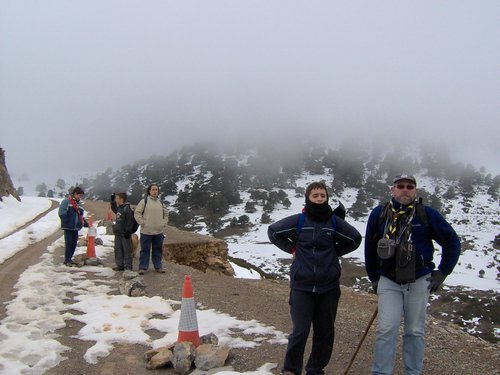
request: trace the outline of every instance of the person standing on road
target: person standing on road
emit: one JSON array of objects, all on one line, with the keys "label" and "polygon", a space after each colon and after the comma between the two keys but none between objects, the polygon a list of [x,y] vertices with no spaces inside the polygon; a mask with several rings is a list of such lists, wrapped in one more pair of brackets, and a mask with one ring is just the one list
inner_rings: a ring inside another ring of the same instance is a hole
[{"label": "person standing on road", "polygon": [[133,231],[134,221],[134,213],[130,206],[130,204],[126,202],[127,194],[123,192],[117,194],[113,193],[111,196],[111,209],[116,215],[116,220],[113,226],[113,232],[115,236],[114,248],[116,267],[112,267],[114,271],[132,270],[132,242],[131,235]]},{"label": "person standing on road", "polygon": [[84,210],[80,201],[84,194],[83,188],[75,187],[70,195],[62,200],[58,212],[61,223],[61,227],[64,231],[65,247],[65,258],[64,263],[67,267],[72,265],[72,260],[78,241],[78,232],[83,227],[88,227],[88,224],[84,217]]},{"label": "person standing on road", "polygon": [[[374,362],[372,368],[372,375],[392,374],[394,365],[401,315],[404,315],[403,358],[405,375],[417,375],[422,373],[425,346],[424,335],[427,305],[430,293],[436,292],[445,279],[453,270],[459,258],[461,246],[459,238],[449,223],[435,210],[416,201],[417,185],[415,177],[408,175],[399,175],[394,180],[391,188],[392,200],[384,205],[377,206],[371,213],[367,225],[365,241],[365,263],[368,276],[378,297],[378,325],[374,348]],[[442,257],[437,271],[433,262],[433,239],[442,247]]]},{"label": "person standing on road", "polygon": [[156,272],[165,273],[162,264],[164,233],[168,223],[168,210],[159,198],[159,188],[157,184],[151,184],[147,189],[146,197],[140,201],[135,209],[134,214],[136,220],[140,226],[140,244],[141,246],[139,264],[139,274],[143,274],[149,268],[150,257],[152,252],[152,261]]},{"label": "person standing on road", "polygon": [[321,182],[313,182],[307,188],[305,194],[305,208],[302,214],[289,216],[269,226],[268,235],[271,242],[282,250],[295,256],[290,271],[290,283],[291,289],[289,301],[293,330],[288,339],[288,343],[282,375],[302,375],[304,352],[311,325],[313,326],[313,338],[311,354],[305,368],[308,375],[322,375],[331,357],[334,341],[336,313],[340,296],[340,280],[341,269],[339,257],[353,251],[360,245],[361,237],[359,232],[336,214],[338,210],[333,211],[328,202],[329,198],[326,185]]}]

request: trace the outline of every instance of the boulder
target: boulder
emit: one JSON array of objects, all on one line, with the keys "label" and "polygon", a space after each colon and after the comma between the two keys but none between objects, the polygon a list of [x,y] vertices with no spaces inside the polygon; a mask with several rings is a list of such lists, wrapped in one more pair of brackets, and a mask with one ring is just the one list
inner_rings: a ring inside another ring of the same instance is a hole
[{"label": "boulder", "polygon": [[220,347],[216,345],[208,344],[204,344],[199,346],[196,350],[195,355],[195,364],[196,368],[206,371],[216,368],[224,366],[229,354],[230,349],[227,347]]},{"label": "boulder", "polygon": [[102,239],[100,237],[96,237],[94,241],[96,246],[102,246],[104,244]]},{"label": "boulder", "polygon": [[500,234],[499,234],[495,236],[494,243],[493,245],[495,249],[499,249],[500,251]]},{"label": "boulder", "polygon": [[157,350],[157,353],[152,356],[149,361],[146,368],[152,370],[161,368],[172,364],[173,354],[171,350],[170,350],[166,347],[162,347]]},{"label": "boulder", "polygon": [[124,271],[122,277],[122,278],[119,282],[119,287],[120,293],[132,297],[137,297],[146,295],[146,286],[143,278],[139,276],[136,272],[130,271]]},{"label": "boulder", "polygon": [[100,258],[90,258],[85,255],[87,254],[79,254],[75,256],[74,256],[72,260],[72,263],[76,265],[75,266],[79,267],[83,267],[84,265],[91,266],[100,266],[103,264]]},{"label": "boulder", "polygon": [[200,337],[200,344],[206,344],[217,345],[219,344],[219,340],[217,336],[215,334],[211,333],[210,334],[204,335]]},{"label": "boulder", "polygon": [[188,342],[182,342],[178,343],[174,346],[173,353],[172,365],[176,371],[183,375],[187,374],[191,369],[195,356],[195,347],[192,343]]}]

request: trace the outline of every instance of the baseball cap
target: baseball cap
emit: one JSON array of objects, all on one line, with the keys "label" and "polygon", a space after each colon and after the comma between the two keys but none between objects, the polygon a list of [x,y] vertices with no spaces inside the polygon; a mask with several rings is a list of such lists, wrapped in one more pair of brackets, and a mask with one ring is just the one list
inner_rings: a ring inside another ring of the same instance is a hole
[{"label": "baseball cap", "polygon": [[397,183],[399,181],[403,180],[407,180],[413,182],[415,185],[416,187],[417,183],[415,177],[411,175],[407,174],[400,174],[395,177],[393,181],[393,184]]}]

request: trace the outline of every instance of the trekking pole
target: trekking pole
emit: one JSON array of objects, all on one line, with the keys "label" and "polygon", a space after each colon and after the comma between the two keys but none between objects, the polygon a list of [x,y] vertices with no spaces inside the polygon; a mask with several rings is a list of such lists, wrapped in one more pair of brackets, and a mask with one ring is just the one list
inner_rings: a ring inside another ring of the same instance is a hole
[{"label": "trekking pole", "polygon": [[343,375],[347,375],[351,367],[354,362],[357,355],[369,331],[378,313],[378,305],[373,313],[371,318],[360,341],[353,355],[347,368],[343,374]]}]

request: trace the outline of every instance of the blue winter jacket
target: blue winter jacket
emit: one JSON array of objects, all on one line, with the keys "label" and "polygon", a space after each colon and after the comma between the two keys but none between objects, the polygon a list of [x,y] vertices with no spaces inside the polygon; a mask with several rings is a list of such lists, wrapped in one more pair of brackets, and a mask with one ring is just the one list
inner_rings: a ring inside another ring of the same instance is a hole
[{"label": "blue winter jacket", "polygon": [[[77,213],[71,204],[68,197],[65,197],[62,201],[59,207],[58,213],[61,221],[61,228],[64,230],[68,230],[77,231],[81,229],[83,225],[82,224]],[[76,201],[81,215],[83,218],[84,210],[80,201]]]},{"label": "blue winter jacket", "polygon": [[360,245],[361,235],[356,229],[337,216],[333,216],[333,221],[319,222],[313,221],[305,214],[305,223],[297,235],[297,227],[300,214],[296,214],[285,218],[269,226],[268,231],[268,236],[271,242],[283,251],[296,254],[290,270],[290,285],[292,289],[318,293],[323,293],[331,290],[339,286],[339,280],[341,273],[341,267],[339,261],[339,257],[353,251]]},{"label": "blue winter jacket", "polygon": [[[412,241],[416,249],[416,279],[432,272],[435,267],[433,260],[434,249],[432,240],[434,240],[442,247],[442,258],[438,268],[444,275],[449,275],[453,270],[458,260],[461,249],[460,240],[452,227],[443,217],[439,212],[428,206],[424,206],[430,227],[430,232],[420,218],[415,213],[412,219],[412,231],[411,235]],[[378,280],[381,274],[395,281],[395,265],[394,258],[385,260],[378,257],[377,250],[377,244],[379,239],[384,235],[385,221],[379,219],[383,205],[380,205],[371,212],[367,225],[365,240],[365,264],[368,276],[372,282]],[[399,209],[403,206],[393,199],[392,201],[395,209]],[[380,225],[376,228],[379,221]]]}]

